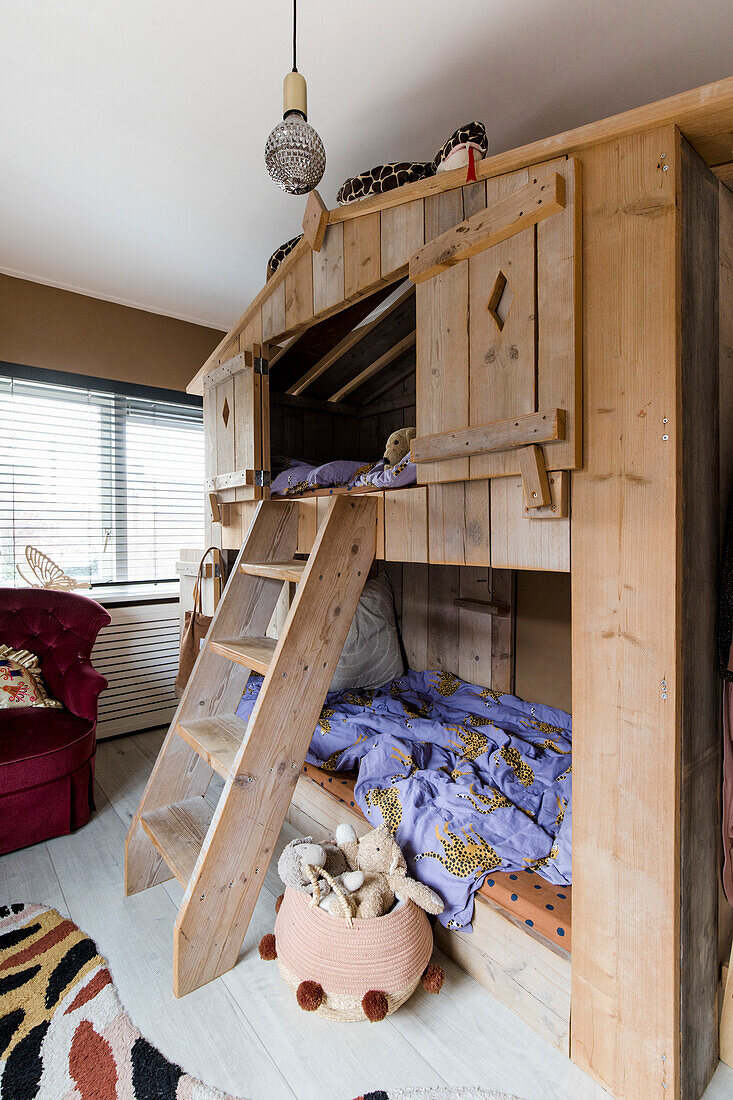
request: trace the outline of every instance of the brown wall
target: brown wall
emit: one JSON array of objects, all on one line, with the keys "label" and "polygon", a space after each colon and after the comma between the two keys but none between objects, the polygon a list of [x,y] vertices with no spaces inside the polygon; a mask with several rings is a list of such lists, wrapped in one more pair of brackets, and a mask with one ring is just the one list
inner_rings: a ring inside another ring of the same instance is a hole
[{"label": "brown wall", "polygon": [[517,695],[529,701],[543,703],[571,711],[571,618],[570,573],[516,571],[515,668],[515,690]]},{"label": "brown wall", "polygon": [[182,391],[224,334],[217,330],[0,274],[0,361]]}]

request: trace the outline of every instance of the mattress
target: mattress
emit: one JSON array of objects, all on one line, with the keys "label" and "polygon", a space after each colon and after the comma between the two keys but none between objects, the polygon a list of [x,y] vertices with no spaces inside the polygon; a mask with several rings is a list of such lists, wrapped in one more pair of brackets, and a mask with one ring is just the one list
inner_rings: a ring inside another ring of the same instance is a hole
[{"label": "mattress", "polygon": [[[437,890],[446,906],[438,920],[448,928],[470,930],[475,892],[499,873],[522,874],[528,870],[557,888],[556,895],[571,883],[571,721],[568,713],[462,681],[446,671],[409,672],[375,690],[362,689],[328,693],[306,760],[330,773],[358,772],[352,798],[372,825],[386,824],[403,850],[410,874]],[[262,681],[252,676],[237,713],[245,720],[254,706]],[[545,901],[552,906],[562,898]]]},{"label": "mattress", "polygon": [[[478,891],[478,897],[501,911],[516,924],[551,943],[564,952],[571,951],[571,921],[572,887],[551,885],[530,869],[520,872],[498,872],[486,878]],[[328,792],[331,797],[359,812],[354,793],[356,776],[349,774],[331,775],[314,765],[306,763],[302,771],[308,779]]]}]

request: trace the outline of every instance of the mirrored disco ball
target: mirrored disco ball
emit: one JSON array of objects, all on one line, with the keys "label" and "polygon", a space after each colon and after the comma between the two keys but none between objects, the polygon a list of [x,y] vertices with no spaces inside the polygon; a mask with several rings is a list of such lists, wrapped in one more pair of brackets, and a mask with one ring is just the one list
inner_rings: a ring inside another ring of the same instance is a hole
[{"label": "mirrored disco ball", "polygon": [[265,150],[265,162],[269,175],[285,191],[292,194],[305,194],[314,189],[323,177],[326,161],[325,149],[317,132],[298,115],[289,115],[274,128],[267,140]]}]

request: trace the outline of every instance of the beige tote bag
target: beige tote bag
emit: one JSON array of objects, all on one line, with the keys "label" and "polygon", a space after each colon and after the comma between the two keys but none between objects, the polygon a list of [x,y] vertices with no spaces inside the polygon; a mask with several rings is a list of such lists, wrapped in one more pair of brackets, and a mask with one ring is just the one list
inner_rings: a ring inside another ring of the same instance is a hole
[{"label": "beige tote bag", "polygon": [[218,547],[212,546],[204,552],[199,565],[193,592],[193,609],[185,612],[184,626],[181,639],[178,672],[175,682],[176,693],[180,698],[192,671],[203,641],[211,624],[212,616],[202,614],[202,599],[201,590],[205,560],[210,553],[218,551]]}]

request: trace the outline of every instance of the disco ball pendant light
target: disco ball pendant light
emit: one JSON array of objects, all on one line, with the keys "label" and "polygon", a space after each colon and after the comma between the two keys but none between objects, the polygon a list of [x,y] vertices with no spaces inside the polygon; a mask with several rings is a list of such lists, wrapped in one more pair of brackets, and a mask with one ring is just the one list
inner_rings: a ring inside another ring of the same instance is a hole
[{"label": "disco ball pendant light", "polygon": [[324,173],[326,160],[324,146],[318,134],[307,122],[307,87],[305,79],[297,70],[296,59],[296,6],[297,0],[293,0],[293,70],[285,76],[283,86],[283,121],[276,125],[268,137],[265,148],[265,164],[270,177],[286,192],[299,195],[312,191],[319,183]]}]

